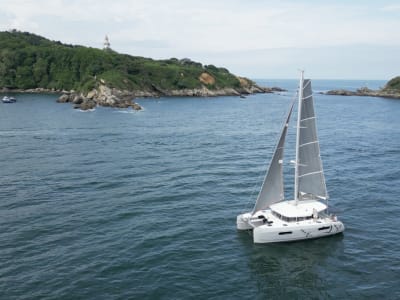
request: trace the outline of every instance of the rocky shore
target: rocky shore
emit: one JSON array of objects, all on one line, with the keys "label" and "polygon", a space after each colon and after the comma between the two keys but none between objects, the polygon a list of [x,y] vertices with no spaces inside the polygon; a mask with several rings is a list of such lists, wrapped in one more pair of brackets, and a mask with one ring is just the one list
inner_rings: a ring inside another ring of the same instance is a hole
[{"label": "rocky shore", "polygon": [[130,91],[117,89],[108,87],[105,82],[101,82],[98,87],[86,93],[74,91],[74,90],[69,91],[61,90],[39,88],[22,90],[18,89],[8,90],[10,89],[2,89],[1,92],[34,93],[46,93],[61,94],[56,102],[61,103],[71,103],[75,109],[88,110],[100,106],[120,108],[131,108],[138,111],[142,109],[140,105],[134,102],[133,99],[150,97],[154,98],[171,96],[176,97],[207,97],[230,96],[240,96],[258,93],[269,93],[282,92],[287,90],[277,87],[261,87],[251,83],[243,79],[239,88],[208,89],[204,84],[201,88],[191,89],[164,90],[152,85],[152,90],[138,90]]},{"label": "rocky shore", "polygon": [[285,91],[285,90],[278,87],[264,88],[250,83],[248,84],[244,84],[239,88],[208,89],[204,84],[201,88],[192,89],[164,90],[152,85],[152,90],[136,90],[132,91],[120,90],[114,88],[110,88],[103,84],[99,85],[99,87],[85,94],[72,91],[67,92],[63,91],[57,102],[62,103],[74,103],[74,108],[84,110],[92,109],[98,105],[103,106],[123,108],[131,107],[135,110],[140,110],[143,108],[131,99],[139,98],[152,97],[156,98],[165,96],[184,97],[206,97],[229,96],[239,96],[260,93],[271,93]]},{"label": "rocky shore", "polygon": [[343,90],[345,89],[332,90],[325,92],[321,94],[330,95],[351,96],[361,96],[378,97],[389,98],[400,99],[400,92],[396,90],[385,89],[377,90],[372,90],[365,87],[358,89],[355,91]]},{"label": "rocky shore", "polygon": [[105,106],[121,108],[126,108],[131,107],[135,110],[141,110],[142,107],[131,99],[135,98],[135,94],[127,91],[120,91],[115,89],[111,89],[104,85],[100,85],[98,89],[95,89],[87,93],[77,92],[73,90],[69,91],[52,89],[39,88],[29,89],[15,89],[1,88],[0,93],[33,93],[37,94],[41,93],[46,94],[54,94],[61,95],[57,100],[58,103],[73,103],[75,109],[79,109],[86,110],[91,109],[97,106]]},{"label": "rocky shore", "polygon": [[111,89],[105,85],[101,85],[96,89],[94,89],[86,94],[82,93],[78,93],[74,91],[66,92],[64,91],[57,101],[59,103],[70,103],[74,104],[75,109],[87,110],[95,108],[96,106],[100,106],[122,108],[126,108],[131,107],[135,110],[140,110],[143,108],[132,100],[135,96],[130,92],[126,91],[122,91],[115,89]]}]

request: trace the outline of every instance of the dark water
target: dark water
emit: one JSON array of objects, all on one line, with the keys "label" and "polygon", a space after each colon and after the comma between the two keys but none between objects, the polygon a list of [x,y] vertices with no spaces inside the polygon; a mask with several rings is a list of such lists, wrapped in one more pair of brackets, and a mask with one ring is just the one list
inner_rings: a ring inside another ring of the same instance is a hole
[{"label": "dark water", "polygon": [[[347,227],[343,236],[286,244],[254,245],[250,235],[235,231],[236,215],[252,207],[292,94],[291,90],[280,95],[257,95],[241,99],[236,97],[147,99],[138,101],[146,109],[141,112],[100,108],[86,113],[74,110],[69,105],[55,104],[55,95],[18,95],[18,103],[9,105],[0,104],[0,299],[189,299],[371,299],[400,299],[400,162],[400,100],[315,95],[322,154],[332,210],[336,211]],[[314,90],[320,91],[339,86],[344,82],[314,81]],[[296,81],[275,81],[277,85],[292,89],[296,87]],[[291,196],[291,169],[287,173],[287,197]],[[290,142],[286,157],[288,162],[295,155]],[[364,87],[364,82],[346,82],[352,88]],[[369,82],[369,88],[382,86],[384,82]]]}]

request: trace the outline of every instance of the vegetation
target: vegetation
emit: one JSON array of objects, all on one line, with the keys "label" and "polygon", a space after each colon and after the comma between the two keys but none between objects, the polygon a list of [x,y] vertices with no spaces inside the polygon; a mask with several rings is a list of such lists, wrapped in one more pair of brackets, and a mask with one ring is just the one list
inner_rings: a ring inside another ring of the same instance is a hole
[{"label": "vegetation", "polygon": [[31,33],[14,30],[10,31],[0,32],[0,86],[12,89],[25,89],[40,88],[62,90],[88,91],[96,86],[101,78],[110,87],[129,90],[154,90],[189,89],[198,88],[202,86],[199,76],[205,72],[212,76],[216,81],[212,84],[207,84],[207,88],[214,89],[229,87],[240,87],[240,81],[225,68],[218,68],[212,65],[205,66],[189,59],[180,60],[173,58],[166,60],[158,60],[121,54],[111,50],[104,50],[80,46],[63,44],[58,41],[52,41]]},{"label": "vegetation", "polygon": [[400,92],[400,76],[393,78],[385,85],[384,90],[389,91],[395,91]]}]

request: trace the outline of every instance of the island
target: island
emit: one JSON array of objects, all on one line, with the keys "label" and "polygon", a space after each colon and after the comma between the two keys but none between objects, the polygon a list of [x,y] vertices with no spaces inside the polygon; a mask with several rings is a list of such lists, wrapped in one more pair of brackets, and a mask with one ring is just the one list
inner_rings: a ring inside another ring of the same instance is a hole
[{"label": "island", "polygon": [[363,87],[355,91],[351,91],[343,89],[332,90],[321,93],[324,94],[329,95],[352,96],[361,96],[378,97],[389,98],[400,99],[400,76],[393,78],[386,83],[384,87],[378,90],[373,90],[366,87]]},{"label": "island", "polygon": [[217,67],[213,65],[204,65],[187,58],[181,59],[173,58],[160,60],[118,53],[111,49],[107,36],[104,49],[64,44],[59,41],[52,41],[32,33],[13,30],[0,32],[0,92],[49,92],[61,94],[57,101],[63,103],[73,103],[75,108],[90,109],[98,105],[123,108],[130,107],[137,110],[142,108],[132,100],[139,97],[182,96],[218,96],[235,95],[240,96],[256,93],[275,92],[277,88],[262,88],[249,79],[232,74],[225,68]]}]

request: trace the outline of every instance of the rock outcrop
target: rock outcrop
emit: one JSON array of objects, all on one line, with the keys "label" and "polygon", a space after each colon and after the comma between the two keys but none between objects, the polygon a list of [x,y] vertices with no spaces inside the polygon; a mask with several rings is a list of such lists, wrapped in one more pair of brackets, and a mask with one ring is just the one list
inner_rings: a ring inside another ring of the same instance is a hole
[{"label": "rock outcrop", "polygon": [[203,72],[199,77],[199,81],[203,83],[204,84],[212,85],[215,84],[215,78],[211,75],[206,72]]},{"label": "rock outcrop", "polygon": [[374,97],[393,98],[400,99],[400,92],[395,90],[385,89],[376,90],[372,90],[366,87],[361,88],[355,91],[343,90],[345,89],[332,90],[325,92],[321,93],[323,94],[330,95],[351,96],[365,96]]},{"label": "rock outcrop", "polygon": [[85,94],[81,93],[72,92],[64,92],[59,98],[56,102],[63,103],[67,103],[69,102],[74,104],[74,108],[84,110],[94,109],[97,105],[102,106],[114,107],[121,108],[126,108],[131,107],[135,110],[142,110],[141,106],[131,100],[136,96],[132,93],[127,91],[121,91],[116,89],[112,89],[101,83],[97,89],[92,90]]}]

